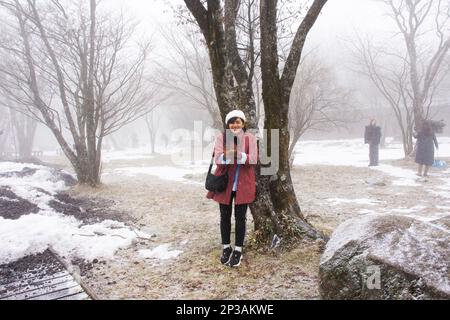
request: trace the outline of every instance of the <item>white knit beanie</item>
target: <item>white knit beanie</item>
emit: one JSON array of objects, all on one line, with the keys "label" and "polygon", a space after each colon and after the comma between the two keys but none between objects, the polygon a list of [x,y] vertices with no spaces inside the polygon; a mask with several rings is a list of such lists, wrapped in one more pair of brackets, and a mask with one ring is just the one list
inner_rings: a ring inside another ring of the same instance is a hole
[{"label": "white knit beanie", "polygon": [[244,113],[240,110],[233,110],[227,114],[225,120],[225,124],[228,124],[228,121],[233,118],[236,117],[237,117],[241,118],[245,123],[246,119]]}]

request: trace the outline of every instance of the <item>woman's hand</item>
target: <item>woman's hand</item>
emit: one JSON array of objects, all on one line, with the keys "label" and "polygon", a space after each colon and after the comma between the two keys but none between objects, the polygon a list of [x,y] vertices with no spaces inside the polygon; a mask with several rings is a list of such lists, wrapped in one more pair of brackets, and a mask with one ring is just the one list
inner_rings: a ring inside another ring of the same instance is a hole
[{"label": "woman's hand", "polygon": [[226,159],[233,159],[235,154],[235,150],[233,149],[229,150],[227,150],[225,154]]}]

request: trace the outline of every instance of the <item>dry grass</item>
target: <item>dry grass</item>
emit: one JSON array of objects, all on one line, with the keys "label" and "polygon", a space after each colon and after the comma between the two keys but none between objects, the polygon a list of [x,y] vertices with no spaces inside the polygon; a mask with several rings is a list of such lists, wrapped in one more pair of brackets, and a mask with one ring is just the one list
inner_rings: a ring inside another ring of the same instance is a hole
[{"label": "dry grass", "polygon": [[[205,198],[205,191],[201,185],[163,181],[155,177],[146,175],[135,177],[107,175],[102,186],[95,189],[78,185],[71,191],[72,195],[111,199],[115,201],[117,210],[124,212],[123,219],[131,225],[156,236],[150,240],[141,240],[131,247],[118,251],[115,259],[104,264],[98,264],[84,276],[85,280],[101,298],[110,299],[318,299],[318,269],[320,258],[319,243],[303,242],[291,251],[265,254],[250,250],[245,251],[243,261],[239,269],[222,266],[219,261],[220,252],[219,212],[217,203]],[[321,166],[306,166],[292,170],[294,185],[304,214],[311,223],[330,235],[337,225],[349,218],[364,214],[360,210],[369,209],[379,212],[386,212],[393,208],[411,208],[419,203],[425,206],[421,213],[436,212],[436,205],[446,200],[427,191],[441,184],[440,179],[433,177],[421,187],[397,186],[391,184],[391,178],[386,176],[387,186],[371,186],[366,183],[367,179],[384,177],[382,172],[365,168]],[[173,249],[183,250],[182,254],[175,259],[163,261],[141,258],[137,252],[141,249],[151,249],[163,243],[170,243]],[[330,198],[366,198],[379,201],[370,206],[358,203],[342,203],[338,205],[329,202]],[[105,169],[137,165],[132,161],[112,161]],[[159,165],[161,159],[148,160],[147,165]],[[408,162],[394,164],[414,169],[414,165]],[[252,228],[252,219],[249,213],[247,224],[249,233]],[[203,181],[203,176],[193,176],[192,180]]]}]

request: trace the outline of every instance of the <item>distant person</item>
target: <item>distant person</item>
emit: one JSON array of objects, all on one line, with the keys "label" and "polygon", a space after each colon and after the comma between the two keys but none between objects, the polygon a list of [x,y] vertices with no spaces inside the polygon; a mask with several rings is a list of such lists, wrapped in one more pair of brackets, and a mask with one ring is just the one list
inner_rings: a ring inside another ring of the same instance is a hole
[{"label": "distant person", "polygon": [[418,170],[417,175],[422,177],[422,171],[424,177],[427,177],[430,166],[432,166],[434,161],[434,147],[438,148],[438,143],[434,131],[433,127],[431,122],[425,120],[419,127],[417,133],[413,135],[417,140],[416,153],[415,157],[415,161],[418,165]]},{"label": "distant person", "polygon": [[365,131],[364,138],[365,144],[369,144],[369,166],[378,166],[379,158],[379,146],[381,138],[381,127],[380,127],[376,125],[376,121],[372,118],[369,125],[365,127]]},{"label": "distant person", "polygon": [[132,148],[134,148],[135,149],[139,147],[139,143],[138,136],[134,131],[131,135],[131,144]]},{"label": "distant person", "polygon": [[[253,134],[246,132],[245,123],[246,119],[244,113],[239,110],[233,110],[226,115],[225,124],[226,132],[220,133],[217,137],[215,143],[214,151],[217,168],[214,174],[217,176],[228,173],[228,181],[225,191],[216,193],[209,190],[207,198],[212,199],[219,203],[220,213],[220,229],[223,248],[222,254],[220,260],[222,264],[237,267],[240,265],[243,254],[243,249],[246,230],[246,212],[249,204],[253,202],[256,196],[256,180],[253,165],[257,163],[257,139]],[[230,239],[231,227],[232,204],[234,198],[235,232],[235,249],[232,248]],[[232,141],[223,141],[228,138],[233,139]]]}]

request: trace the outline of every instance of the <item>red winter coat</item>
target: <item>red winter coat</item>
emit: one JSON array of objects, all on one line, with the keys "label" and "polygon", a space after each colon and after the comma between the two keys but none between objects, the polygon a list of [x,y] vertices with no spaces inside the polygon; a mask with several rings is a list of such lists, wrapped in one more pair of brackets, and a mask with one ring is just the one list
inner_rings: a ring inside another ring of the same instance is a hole
[{"label": "red winter coat", "polygon": [[[238,180],[235,200],[235,204],[248,204],[254,202],[256,195],[256,186],[254,168],[257,162],[258,157],[257,140],[255,136],[250,133],[245,133],[242,131],[238,134],[238,138],[242,141],[239,145],[237,155],[239,161],[242,157],[241,152],[246,153],[247,157],[245,164],[240,164],[240,170]],[[214,173],[217,176],[223,174],[228,169],[228,184],[226,190],[220,193],[216,193],[209,191],[206,196],[208,199],[212,199],[222,204],[230,204],[231,193],[234,181],[234,177],[237,166],[237,163],[226,165],[220,163],[221,155],[224,153],[223,148],[223,135],[222,133],[217,136],[214,149],[215,151],[215,160],[217,167]]]}]

